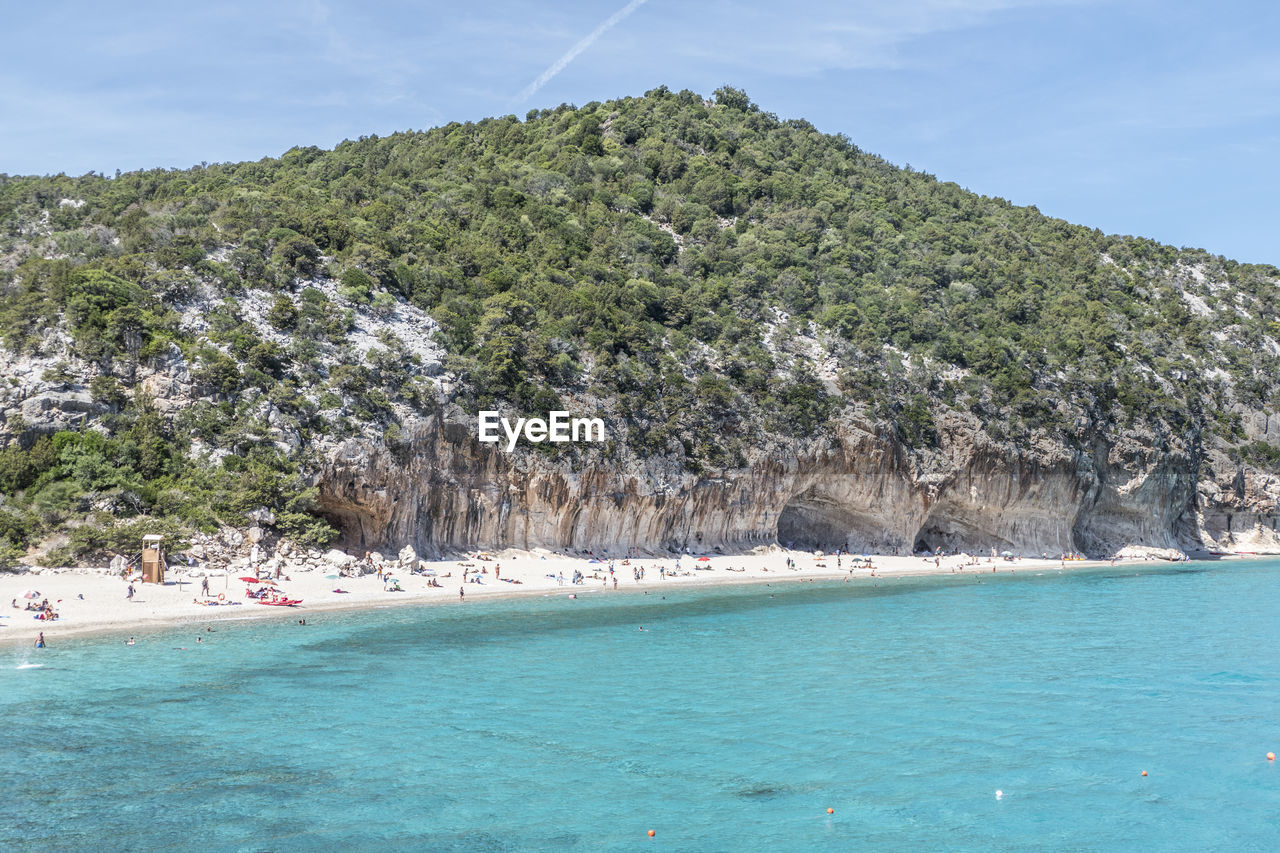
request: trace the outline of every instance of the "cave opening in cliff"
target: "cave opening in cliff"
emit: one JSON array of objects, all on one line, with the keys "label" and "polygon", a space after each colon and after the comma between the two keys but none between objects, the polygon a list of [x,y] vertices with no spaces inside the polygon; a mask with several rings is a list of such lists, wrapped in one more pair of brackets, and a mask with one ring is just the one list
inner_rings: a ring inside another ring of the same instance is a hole
[{"label": "cave opening in cliff", "polygon": [[338,536],[328,546],[358,555],[364,553],[365,545],[362,526],[355,514],[322,510],[316,513],[336,531]]},{"label": "cave opening in cliff", "polygon": [[862,526],[857,515],[834,502],[811,491],[793,498],[784,506],[779,518],[777,528],[777,541],[785,547],[801,550],[816,550],[833,551],[838,548],[849,547],[851,534]]},{"label": "cave opening in cliff", "polygon": [[362,514],[354,504],[336,500],[322,490],[315,513],[337,531],[337,535],[329,547],[359,555],[379,544],[370,535],[371,520]]},{"label": "cave opening in cliff", "polygon": [[913,553],[933,553],[939,549],[949,552],[972,552],[975,548],[973,532],[962,525],[955,524],[945,518],[934,518],[917,532],[913,547]]},{"label": "cave opening in cliff", "polygon": [[913,553],[934,553],[939,550],[949,553],[987,553],[993,546],[1002,549],[1008,547],[1008,542],[972,520],[960,518],[944,512],[932,515],[914,536]]}]

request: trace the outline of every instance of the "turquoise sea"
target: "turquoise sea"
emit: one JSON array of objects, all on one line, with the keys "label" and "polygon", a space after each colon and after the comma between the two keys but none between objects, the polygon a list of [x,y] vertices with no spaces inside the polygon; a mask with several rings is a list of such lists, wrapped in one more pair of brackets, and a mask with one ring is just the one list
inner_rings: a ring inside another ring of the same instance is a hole
[{"label": "turquoise sea", "polygon": [[194,627],[141,635],[131,648],[117,636],[64,640],[48,649],[0,648],[0,849],[121,850],[860,850],[1279,850],[1280,768],[1265,753],[1280,750],[1280,560],[1003,575],[781,584],[702,590],[537,598],[310,616],[305,628],[292,621],[221,624],[197,646]]}]

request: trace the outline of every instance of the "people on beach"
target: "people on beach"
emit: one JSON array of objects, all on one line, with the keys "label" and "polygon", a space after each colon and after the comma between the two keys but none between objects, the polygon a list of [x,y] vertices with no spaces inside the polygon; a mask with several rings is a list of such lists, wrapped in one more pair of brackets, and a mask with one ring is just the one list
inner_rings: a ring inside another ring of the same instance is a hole
[{"label": "people on beach", "polygon": [[127,588],[126,597],[127,600],[132,601],[135,593],[135,589],[132,583],[130,583]]},{"label": "people on beach", "polygon": [[459,591],[459,595],[461,601],[465,598],[465,586],[460,586]]},{"label": "people on beach", "polygon": [[35,643],[35,648],[46,648],[46,643],[45,638],[43,632],[40,632],[38,637]]}]

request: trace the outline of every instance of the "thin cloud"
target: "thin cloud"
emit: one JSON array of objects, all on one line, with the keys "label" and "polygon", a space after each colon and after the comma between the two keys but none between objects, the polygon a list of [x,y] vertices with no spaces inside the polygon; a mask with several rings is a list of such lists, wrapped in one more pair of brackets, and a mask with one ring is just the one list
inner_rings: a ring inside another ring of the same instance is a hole
[{"label": "thin cloud", "polygon": [[647,1],[645,0],[632,0],[628,4],[608,18],[587,36],[574,45],[571,49],[558,59],[518,94],[513,103],[524,102],[561,71],[580,54],[588,48],[607,31],[624,19]]},{"label": "thin cloud", "polygon": [[[911,50],[911,43],[920,39],[999,23],[1006,14],[1021,10],[1097,4],[1105,0],[862,0],[856,4],[817,0],[793,0],[784,7],[773,3],[739,3],[722,0],[709,8],[702,4],[673,4],[664,10],[664,28],[660,50],[668,65],[676,58],[721,68],[721,76],[773,74],[788,78],[811,76],[830,71],[871,70],[898,70],[927,63],[929,58]],[[652,45],[644,44],[629,59],[634,63],[655,52]]]}]

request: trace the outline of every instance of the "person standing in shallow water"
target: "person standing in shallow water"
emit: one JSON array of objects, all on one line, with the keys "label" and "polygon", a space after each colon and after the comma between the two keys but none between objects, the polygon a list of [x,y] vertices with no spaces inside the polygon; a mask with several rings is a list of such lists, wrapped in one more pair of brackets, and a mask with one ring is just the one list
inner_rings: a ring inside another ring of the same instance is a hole
[{"label": "person standing in shallow water", "polygon": [[461,601],[465,598],[465,588],[461,586],[460,586],[459,591],[459,595]]}]

